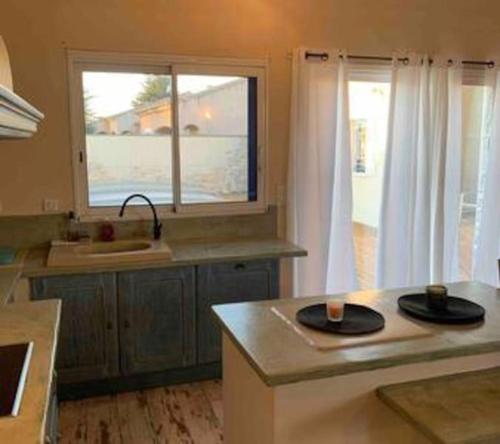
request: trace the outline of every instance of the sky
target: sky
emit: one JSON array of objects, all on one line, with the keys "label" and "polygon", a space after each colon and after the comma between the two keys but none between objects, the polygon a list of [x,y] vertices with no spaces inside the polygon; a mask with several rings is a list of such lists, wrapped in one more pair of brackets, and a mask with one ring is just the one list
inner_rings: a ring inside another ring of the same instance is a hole
[{"label": "sky", "polygon": [[[83,72],[83,87],[86,94],[91,97],[90,106],[97,117],[101,117],[108,116],[122,112],[132,108],[132,101],[142,89],[142,85],[147,76],[146,74],[124,73]],[[178,85],[179,93],[189,92],[197,92],[211,86],[215,86],[232,81],[237,78],[226,76],[178,75]]]}]

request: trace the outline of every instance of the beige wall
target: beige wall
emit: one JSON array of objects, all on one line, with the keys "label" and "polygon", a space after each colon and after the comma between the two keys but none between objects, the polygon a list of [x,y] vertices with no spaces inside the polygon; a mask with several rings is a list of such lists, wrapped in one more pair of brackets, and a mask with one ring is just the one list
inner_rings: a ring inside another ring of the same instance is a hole
[{"label": "beige wall", "polygon": [[288,135],[290,76],[290,61],[286,58],[288,50],[300,45],[348,48],[352,53],[387,54],[398,48],[459,53],[467,57],[480,59],[500,54],[500,2],[495,0],[242,0],[51,0],[2,0],[0,8],[0,30],[10,51],[15,89],[47,114],[40,131],[31,141],[0,142],[0,199],[4,214],[26,214],[41,213],[43,197],[59,199],[62,211],[72,208],[72,188],[65,48],[130,51],[164,52],[174,54],[255,57],[270,57],[270,146],[269,182],[272,202],[277,183],[285,183]]}]

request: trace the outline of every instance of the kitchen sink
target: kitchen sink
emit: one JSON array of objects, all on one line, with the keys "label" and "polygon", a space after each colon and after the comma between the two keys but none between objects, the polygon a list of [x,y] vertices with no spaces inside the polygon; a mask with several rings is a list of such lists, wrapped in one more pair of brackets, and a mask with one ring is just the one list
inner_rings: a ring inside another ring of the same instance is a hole
[{"label": "kitchen sink", "polygon": [[0,416],[17,416],[20,409],[20,404],[23,396],[27,374],[31,359],[33,348],[33,342],[0,346],[0,361],[2,364],[0,367],[0,379],[1,383],[0,390]]},{"label": "kitchen sink", "polygon": [[101,242],[91,243],[87,245],[81,245],[74,248],[75,253],[81,255],[97,255],[120,254],[129,252],[133,252],[145,250],[152,248],[151,242],[141,241],[116,241],[112,242]]},{"label": "kitchen sink", "polygon": [[90,266],[95,265],[112,265],[124,263],[137,262],[137,263],[170,260],[172,256],[171,250],[166,243],[160,240],[152,240],[139,239],[135,240],[120,240],[109,242],[88,242],[82,243],[60,242],[53,242],[48,255],[47,264],[50,267],[70,267],[86,265]]}]

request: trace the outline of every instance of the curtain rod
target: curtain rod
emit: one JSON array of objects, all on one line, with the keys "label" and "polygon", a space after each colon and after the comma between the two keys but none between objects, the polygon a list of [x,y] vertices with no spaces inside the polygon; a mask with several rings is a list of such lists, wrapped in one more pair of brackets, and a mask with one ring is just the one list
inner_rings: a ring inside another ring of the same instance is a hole
[{"label": "curtain rod", "polygon": [[[372,56],[350,55],[345,56],[349,59],[374,60],[385,61],[391,61],[394,59],[392,57],[380,56]],[[495,66],[495,62],[491,60],[489,61],[483,61],[463,60],[462,64],[485,66],[492,68]],[[329,59],[329,55],[327,52],[317,53],[306,51],[305,55],[306,59],[309,58],[319,58],[324,61],[326,61]],[[409,57],[402,57],[396,59],[405,64],[409,63]],[[447,62],[452,63],[451,58]],[[430,63],[434,62],[430,58]],[[343,57],[341,54],[339,57]]]}]

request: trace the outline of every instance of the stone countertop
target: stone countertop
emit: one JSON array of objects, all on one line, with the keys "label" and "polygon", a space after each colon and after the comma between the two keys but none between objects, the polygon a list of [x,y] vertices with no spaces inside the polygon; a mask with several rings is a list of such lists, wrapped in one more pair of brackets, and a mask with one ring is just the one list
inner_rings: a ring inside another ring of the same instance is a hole
[{"label": "stone countertop", "polygon": [[46,267],[48,248],[30,250],[20,263],[14,266],[0,267],[0,345],[34,341],[33,354],[19,416],[12,418],[0,418],[0,442],[25,443],[44,442],[45,426],[54,366],[61,305],[59,300],[52,300],[7,304],[20,277],[27,277],[123,270],[128,269],[139,269],[253,259],[305,256],[306,251],[283,240],[266,238],[262,239],[244,239],[200,241],[180,241],[168,243],[174,253],[170,261],[140,261],[133,263],[98,266],[58,267],[60,268]]},{"label": "stone countertop", "polygon": [[45,436],[45,426],[50,396],[50,389],[52,382],[60,314],[60,300],[49,300],[44,301],[14,304],[8,304],[0,309],[0,345],[5,345],[33,341],[34,347],[19,415],[15,417],[6,417],[0,418],[0,443],[43,443]]},{"label": "stone countertop", "polygon": [[226,239],[205,241],[199,240],[165,241],[172,251],[172,259],[160,261],[151,261],[139,260],[135,262],[119,263],[100,265],[83,265],[63,267],[47,267],[48,248],[42,249],[35,249],[30,251],[24,262],[23,275],[29,277],[84,273],[106,272],[188,265],[194,265],[206,263],[273,258],[306,256],[307,252],[301,248],[284,240],[273,238],[259,238],[247,239]]},{"label": "stone countertop", "polygon": [[16,257],[13,263],[8,265],[0,265],[0,307],[4,304],[8,302],[14,290],[17,283],[22,275],[23,264],[26,256],[28,252],[27,250],[18,250]]},{"label": "stone countertop", "polygon": [[[261,302],[214,305],[213,309],[224,330],[246,358],[250,364],[265,383],[270,386],[274,386],[306,380],[315,379],[419,362],[500,351],[500,291],[490,286],[475,282],[447,284],[450,294],[472,300],[482,305],[486,310],[485,322],[471,326],[447,326],[413,321],[431,332],[430,336],[329,351],[320,351],[310,346],[270,310],[270,307],[297,303],[293,300],[265,301]],[[423,291],[422,287],[388,290],[370,290],[346,294],[349,301],[370,306],[383,314],[397,311],[397,300],[400,295]],[[306,299],[312,304],[326,301],[327,296],[321,296]]]},{"label": "stone countertop", "polygon": [[377,395],[394,410],[424,434],[433,442],[445,444],[488,443],[500,443],[500,368],[470,372],[415,381],[382,387],[377,390]]}]

